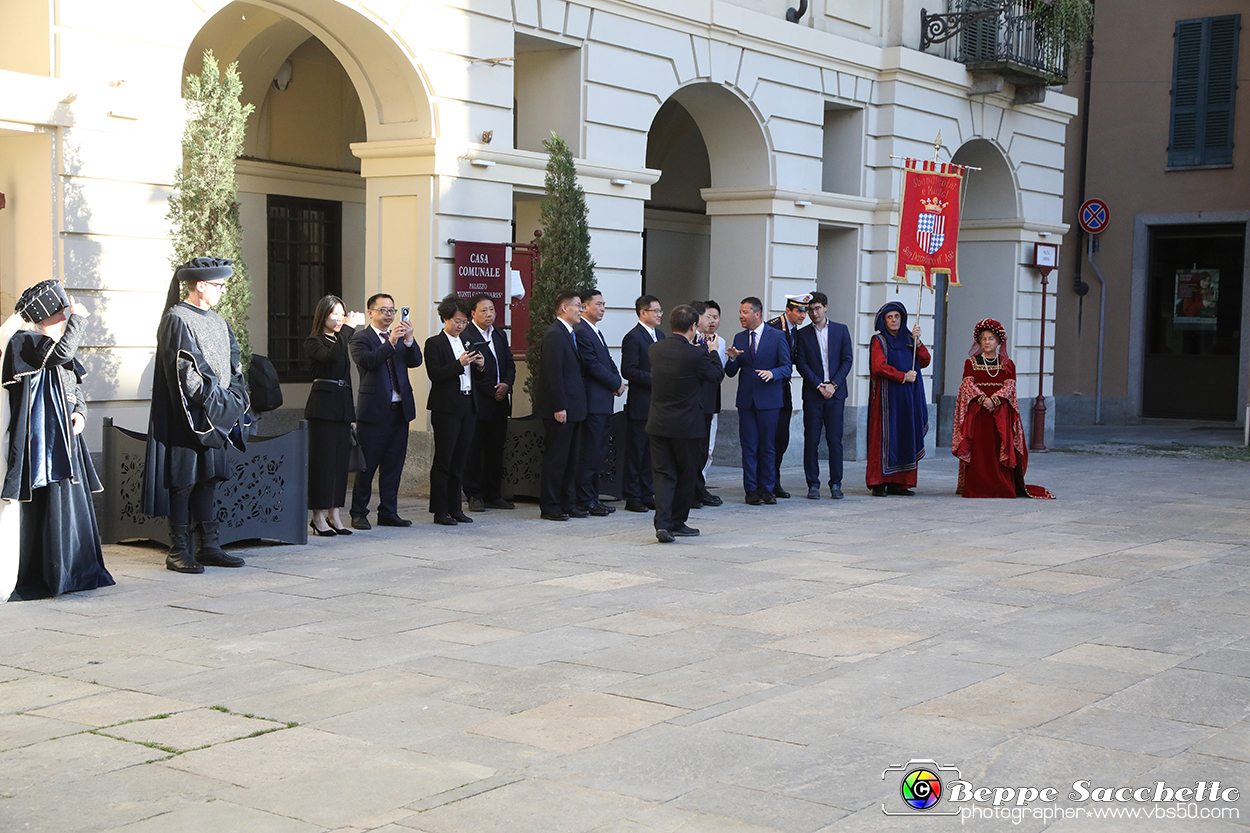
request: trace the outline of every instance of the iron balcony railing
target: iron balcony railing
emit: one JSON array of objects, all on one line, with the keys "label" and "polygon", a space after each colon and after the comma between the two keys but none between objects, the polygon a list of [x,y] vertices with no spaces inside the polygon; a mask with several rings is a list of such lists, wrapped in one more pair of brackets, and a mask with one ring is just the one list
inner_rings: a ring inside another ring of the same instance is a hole
[{"label": "iron balcony railing", "polygon": [[1032,83],[1061,84],[1067,81],[1067,33],[1047,20],[1048,5],[1042,0],[947,0],[945,13],[931,14],[923,8],[921,12],[921,52],[940,45],[936,52],[946,58],[964,63],[972,71],[999,72],[1015,83]]}]

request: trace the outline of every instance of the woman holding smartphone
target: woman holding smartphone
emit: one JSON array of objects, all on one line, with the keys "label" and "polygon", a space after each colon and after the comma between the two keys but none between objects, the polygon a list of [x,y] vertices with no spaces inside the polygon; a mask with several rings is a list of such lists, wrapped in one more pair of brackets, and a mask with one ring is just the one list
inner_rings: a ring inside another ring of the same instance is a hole
[{"label": "woman holding smartphone", "polygon": [[352,395],[351,364],[347,343],[351,333],[340,334],[345,323],[350,329],[365,323],[360,312],[346,313],[342,300],[334,295],[327,295],[318,302],[314,313],[312,330],[303,345],[304,354],[312,366],[313,383],[304,412],[309,424],[309,505],[314,515],[309,527],[319,536],[328,537],[353,534],[341,522],[340,509],[345,505],[351,432],[355,425],[355,414]]},{"label": "woman holding smartphone", "polygon": [[465,346],[460,336],[471,316],[466,302],[449,295],[437,307],[444,329],[428,339],[424,348],[425,364],[430,381],[427,403],[434,435],[434,454],[430,476],[430,511],[436,524],[450,526],[473,522],[463,511],[462,498],[463,474],[476,421],[476,410],[471,375],[473,367],[480,368],[485,364],[482,354]]}]

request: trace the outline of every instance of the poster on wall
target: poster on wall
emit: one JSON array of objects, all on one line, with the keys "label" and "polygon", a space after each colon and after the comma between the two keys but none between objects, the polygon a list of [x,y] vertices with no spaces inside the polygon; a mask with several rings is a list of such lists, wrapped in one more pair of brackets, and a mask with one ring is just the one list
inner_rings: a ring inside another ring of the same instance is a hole
[{"label": "poster on wall", "polygon": [[1189,329],[1216,329],[1217,323],[1219,270],[1178,270],[1176,275],[1174,311],[1173,325]]}]

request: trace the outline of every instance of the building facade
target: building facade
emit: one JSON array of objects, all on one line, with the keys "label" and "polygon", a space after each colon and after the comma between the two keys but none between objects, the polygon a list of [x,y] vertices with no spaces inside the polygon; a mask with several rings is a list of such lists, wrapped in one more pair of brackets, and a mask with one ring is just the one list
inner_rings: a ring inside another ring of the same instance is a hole
[{"label": "building facade", "polygon": [[[384,291],[412,310],[418,331],[435,331],[435,301],[453,289],[453,239],[527,243],[536,228],[546,160],[541,141],[555,131],[572,146],[588,201],[599,283],[611,308],[603,329],[614,344],[634,324],[633,298],[648,291],[670,308],[692,299],[717,298],[732,335],[739,299],[756,294],[775,315],[788,294],[820,289],[831,298],[831,317],[849,325],[857,347],[848,416],[848,452],[864,456],[869,344],[875,310],[892,298],[919,312],[926,343],[937,345],[933,399],[955,394],[974,322],[990,315],[1006,323],[1023,393],[1037,390],[1045,323],[1045,393],[1051,395],[1054,331],[1042,318],[1042,289],[1031,259],[1033,242],[1063,240],[1065,140],[1076,99],[1000,72],[975,72],[937,47],[922,51],[919,0],[816,0],[797,22],[788,21],[785,0],[713,0],[704,3],[606,0],[264,0],[224,3],[211,0],[9,0],[0,9],[0,177],[0,290],[7,309],[24,286],[58,276],[95,311],[87,349],[94,444],[102,415],[145,431],[156,326],[170,272],[167,206],[184,118],[181,84],[209,48],[222,65],[237,61],[252,114],[237,170],[247,259],[255,296],[248,329],[256,352],[277,357],[288,406],[301,406],[308,390],[296,357],[317,297],[330,290],[359,310],[370,293]],[[934,294],[892,283],[902,156],[931,157],[940,131],[940,159],[978,167],[967,180],[960,252],[962,287]]]},{"label": "building facade", "polygon": [[[1250,39],[1241,36],[1247,4],[1234,0],[1098,0],[1092,59],[1073,67],[1067,91],[1081,102],[1082,114],[1069,123],[1065,218],[1074,226],[1061,260],[1055,378],[1059,420],[1074,424],[1120,424],[1155,418],[1216,420],[1244,426],[1250,374],[1250,237],[1246,236],[1250,212]],[[1105,201],[1111,215],[1105,231],[1091,238],[1077,227],[1077,212],[1084,199]],[[1102,330],[1101,373],[1099,357],[1100,322]]]}]

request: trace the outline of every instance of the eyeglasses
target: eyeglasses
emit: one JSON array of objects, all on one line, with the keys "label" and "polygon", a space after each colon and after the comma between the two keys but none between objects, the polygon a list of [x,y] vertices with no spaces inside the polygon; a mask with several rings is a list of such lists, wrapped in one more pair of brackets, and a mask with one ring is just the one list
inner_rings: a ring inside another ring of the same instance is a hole
[{"label": "eyeglasses", "polygon": [[215,288],[223,291],[226,285],[225,281],[204,281],[207,285]]},{"label": "eyeglasses", "polygon": [[385,315],[394,315],[398,310],[394,307],[381,307],[379,308],[371,308],[370,312],[371,311],[376,311]]},{"label": "eyeglasses", "polygon": [[662,313],[663,311],[661,307],[652,307],[645,310],[646,312],[655,313]]}]

